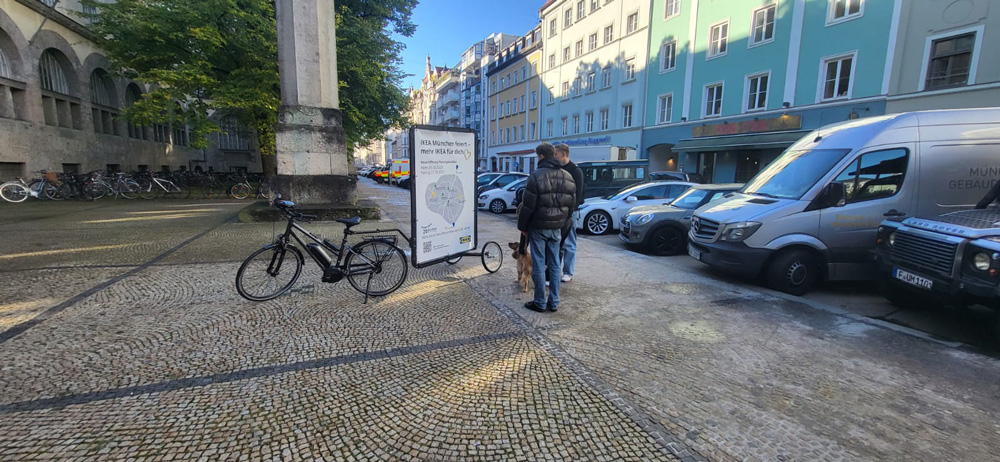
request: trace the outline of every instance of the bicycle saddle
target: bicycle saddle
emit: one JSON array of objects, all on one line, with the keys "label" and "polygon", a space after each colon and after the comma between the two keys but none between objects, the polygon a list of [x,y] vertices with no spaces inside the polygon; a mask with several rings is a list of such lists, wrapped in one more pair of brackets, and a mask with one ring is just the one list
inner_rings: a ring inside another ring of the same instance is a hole
[{"label": "bicycle saddle", "polygon": [[359,216],[355,216],[355,217],[344,219],[337,219],[336,221],[344,224],[349,228],[359,224],[361,222],[361,218]]},{"label": "bicycle saddle", "polygon": [[276,200],[274,204],[280,207],[294,207],[295,203],[291,201],[285,200]]}]

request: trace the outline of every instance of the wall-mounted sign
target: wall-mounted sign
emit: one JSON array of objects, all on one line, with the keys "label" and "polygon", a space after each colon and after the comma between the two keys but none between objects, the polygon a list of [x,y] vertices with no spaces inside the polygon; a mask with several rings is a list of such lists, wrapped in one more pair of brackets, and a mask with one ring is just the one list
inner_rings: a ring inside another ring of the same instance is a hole
[{"label": "wall-mounted sign", "polygon": [[801,128],[802,118],[798,115],[784,115],[779,117],[766,119],[750,120],[692,127],[692,137],[703,137],[729,135],[775,131],[796,130]]},{"label": "wall-mounted sign", "polygon": [[476,133],[473,129],[451,128],[447,129],[433,126],[418,126],[410,128],[410,139],[412,263],[417,268],[438,263],[476,248],[477,244],[476,183],[476,160],[475,155]]},{"label": "wall-mounted sign", "polygon": [[563,143],[569,146],[588,146],[595,145],[608,144],[612,141],[610,135],[606,136],[600,137],[592,137],[559,141],[557,143]]}]

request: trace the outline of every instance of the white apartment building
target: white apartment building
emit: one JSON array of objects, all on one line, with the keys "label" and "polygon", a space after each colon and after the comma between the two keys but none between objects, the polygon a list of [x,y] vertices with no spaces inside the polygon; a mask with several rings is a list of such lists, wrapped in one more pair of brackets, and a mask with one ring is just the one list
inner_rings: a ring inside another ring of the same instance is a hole
[{"label": "white apartment building", "polygon": [[649,27],[651,2],[643,0],[550,0],[540,10],[544,55],[542,61],[542,93],[541,139],[553,143],[565,143],[571,146],[571,156],[575,161],[619,159],[636,159],[636,152],[641,152],[641,132],[644,122]]}]

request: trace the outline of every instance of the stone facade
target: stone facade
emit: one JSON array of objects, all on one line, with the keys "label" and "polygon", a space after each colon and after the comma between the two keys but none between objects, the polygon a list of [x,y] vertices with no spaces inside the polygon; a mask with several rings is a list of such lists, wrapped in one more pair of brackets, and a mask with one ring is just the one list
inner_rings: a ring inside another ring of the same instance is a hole
[{"label": "stone facade", "polygon": [[[77,13],[83,9],[78,1],[57,2],[55,8],[36,0],[0,0],[0,142],[5,148],[0,154],[0,180],[32,174],[38,170],[83,172],[96,169],[119,170],[205,169],[211,167],[220,172],[235,169],[260,172],[260,156],[252,135],[243,132],[222,134],[214,137],[211,149],[190,148],[190,135],[187,128],[164,125],[140,127],[117,118],[121,108],[141,97],[150,88],[148,84],[119,78],[111,73],[111,64],[95,43],[95,38]],[[220,141],[228,149],[219,149]]]}]

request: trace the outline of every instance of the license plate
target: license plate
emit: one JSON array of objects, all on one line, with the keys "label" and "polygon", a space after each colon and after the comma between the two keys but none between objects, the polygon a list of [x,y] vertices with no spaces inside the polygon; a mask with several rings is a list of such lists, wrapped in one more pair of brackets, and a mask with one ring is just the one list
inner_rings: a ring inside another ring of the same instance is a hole
[{"label": "license plate", "polygon": [[894,268],[893,273],[893,278],[914,286],[929,290],[931,289],[933,282],[929,279],[907,272],[898,268]]},{"label": "license plate", "polygon": [[701,252],[693,248],[693,247],[689,246],[688,251],[689,255],[695,259],[700,261],[701,257]]}]

